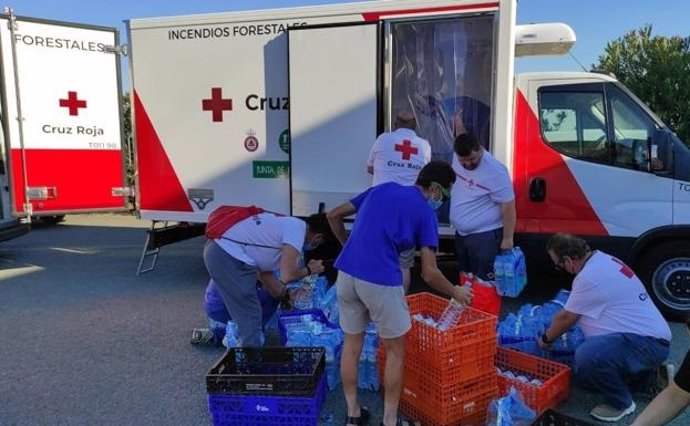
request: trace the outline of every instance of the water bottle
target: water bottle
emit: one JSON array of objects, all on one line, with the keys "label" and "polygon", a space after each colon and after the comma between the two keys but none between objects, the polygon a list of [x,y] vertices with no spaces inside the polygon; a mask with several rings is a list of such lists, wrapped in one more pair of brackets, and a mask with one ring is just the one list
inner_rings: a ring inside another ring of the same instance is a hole
[{"label": "water bottle", "polygon": [[460,318],[464,309],[462,305],[458,302],[453,299],[451,299],[447,307],[443,312],[440,317],[438,321],[437,327],[440,331],[444,332],[456,325]]},{"label": "water bottle", "polygon": [[225,335],[222,341],[223,346],[227,348],[235,347],[239,346],[237,338],[237,325],[231,319],[226,325]]},{"label": "water bottle", "polygon": [[504,295],[506,290],[505,269],[505,263],[503,255],[500,254],[495,257],[494,264],[494,278],[496,287],[499,294]]}]

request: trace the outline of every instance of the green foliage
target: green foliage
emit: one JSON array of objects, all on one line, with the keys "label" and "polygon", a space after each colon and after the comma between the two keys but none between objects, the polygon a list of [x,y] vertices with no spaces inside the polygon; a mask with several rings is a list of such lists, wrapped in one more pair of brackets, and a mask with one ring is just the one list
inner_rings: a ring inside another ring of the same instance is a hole
[{"label": "green foliage", "polygon": [[134,187],[134,175],[135,171],[134,166],[134,152],[132,132],[132,124],[130,94],[126,93],[122,95],[121,103],[122,101],[123,119],[124,141],[124,146],[125,166],[127,185],[132,188]]},{"label": "green foliage", "polygon": [[620,38],[608,43],[603,54],[599,56],[595,69],[612,73],[655,112],[686,144],[690,144],[690,37],[671,36],[652,36],[652,25],[648,24],[639,29],[630,31]]}]

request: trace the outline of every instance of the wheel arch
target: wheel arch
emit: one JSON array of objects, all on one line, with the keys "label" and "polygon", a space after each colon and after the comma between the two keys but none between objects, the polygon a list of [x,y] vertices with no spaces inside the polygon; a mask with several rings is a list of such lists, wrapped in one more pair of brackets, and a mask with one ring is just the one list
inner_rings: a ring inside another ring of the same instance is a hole
[{"label": "wheel arch", "polygon": [[677,226],[665,226],[652,229],[646,232],[636,239],[629,251],[627,261],[630,266],[634,267],[638,266],[641,260],[649,250],[658,245],[666,242],[682,240],[687,240],[690,245],[690,225],[681,225]]}]

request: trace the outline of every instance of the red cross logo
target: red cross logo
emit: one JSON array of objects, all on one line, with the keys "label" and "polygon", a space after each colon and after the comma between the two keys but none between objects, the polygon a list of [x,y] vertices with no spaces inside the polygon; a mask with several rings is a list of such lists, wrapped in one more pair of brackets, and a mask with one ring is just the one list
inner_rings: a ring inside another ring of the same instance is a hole
[{"label": "red cross logo", "polygon": [[202,109],[205,111],[212,111],[212,122],[223,122],[223,111],[232,111],[232,99],[223,99],[222,94],[222,89],[217,87],[211,89],[211,99],[202,99]]},{"label": "red cross logo", "polygon": [[59,99],[59,106],[69,108],[69,116],[77,116],[79,113],[79,108],[86,108],[88,103],[84,100],[79,100],[78,96],[76,91],[68,91],[67,99]]},{"label": "red cross logo", "polygon": [[412,146],[410,140],[403,140],[402,145],[396,144],[395,147],[395,151],[402,152],[402,160],[410,160],[412,154],[418,154],[418,148]]}]

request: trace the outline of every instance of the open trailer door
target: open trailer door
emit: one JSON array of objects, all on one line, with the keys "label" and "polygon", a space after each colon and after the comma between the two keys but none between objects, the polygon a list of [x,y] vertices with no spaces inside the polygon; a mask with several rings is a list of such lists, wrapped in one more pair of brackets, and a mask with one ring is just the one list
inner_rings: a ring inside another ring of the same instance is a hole
[{"label": "open trailer door", "polygon": [[369,187],[372,177],[366,173],[366,163],[369,151],[380,129],[379,95],[380,91],[380,28],[378,23],[366,24],[290,28],[289,33],[289,74],[291,157],[291,207],[293,215],[304,216],[336,206]]},{"label": "open trailer door", "polygon": [[126,205],[120,82],[119,58],[114,49],[119,43],[117,29],[42,20],[6,15],[0,18],[0,33],[3,85],[4,124],[14,195],[13,208],[16,215],[56,216],[77,212],[124,210]]}]

